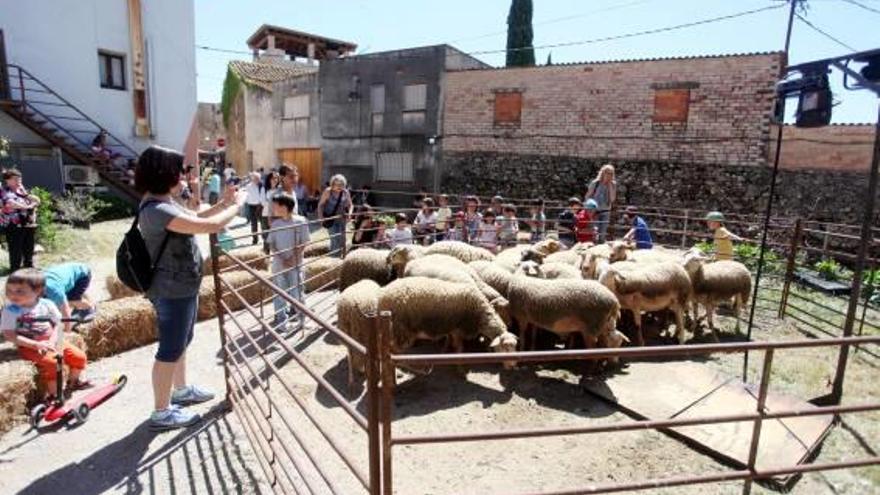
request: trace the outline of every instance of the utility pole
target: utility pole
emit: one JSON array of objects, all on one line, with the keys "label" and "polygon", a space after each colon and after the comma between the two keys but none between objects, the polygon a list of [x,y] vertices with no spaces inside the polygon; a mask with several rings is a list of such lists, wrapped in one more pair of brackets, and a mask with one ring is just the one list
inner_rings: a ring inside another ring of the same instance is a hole
[{"label": "utility pole", "polygon": [[[771,175],[769,192],[762,231],[761,243],[751,304],[747,329],[747,340],[751,340],[760,283],[764,267],[765,253],[767,246],[767,239],[772,210],[781,155],[784,123],[785,96],[777,95],[778,114],[781,120],[777,124],[777,131],[774,164]],[[790,45],[794,18],[798,4],[805,0],[789,0],[790,7],[784,45],[783,64],[780,70],[780,76],[787,72]],[[748,372],[749,353],[745,350],[743,365],[743,382],[747,382]]]}]

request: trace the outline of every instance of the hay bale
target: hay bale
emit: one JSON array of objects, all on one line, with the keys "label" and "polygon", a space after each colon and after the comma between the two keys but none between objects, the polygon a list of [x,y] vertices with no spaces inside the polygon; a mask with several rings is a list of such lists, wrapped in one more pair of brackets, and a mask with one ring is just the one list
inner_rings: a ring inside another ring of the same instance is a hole
[{"label": "hay bale", "polygon": [[[249,304],[258,305],[261,299],[270,295],[271,291],[260,284],[254,283],[255,279],[249,272],[243,270],[222,273],[222,278],[237,289],[243,288],[239,293]],[[203,279],[199,292],[198,320],[202,321],[216,317],[218,312],[216,303],[214,279],[210,276]],[[244,308],[244,304],[223,285],[224,301],[232,311]],[[268,272],[260,272],[262,276],[269,277]]]},{"label": "hay bale", "polygon": [[106,277],[105,283],[106,289],[110,296],[110,300],[120,299],[120,298],[137,296],[139,294],[127,286],[114,274],[111,274]]},{"label": "hay bale", "polygon": [[341,271],[342,259],[334,257],[322,257],[318,258],[306,258],[303,262],[305,269],[303,275],[305,282],[306,292],[312,292],[320,290],[331,290],[337,287]]},{"label": "hay bale", "polygon": [[[234,256],[252,268],[263,271],[268,270],[268,261],[261,245],[256,245],[241,249],[237,249],[233,252]],[[203,276],[213,275],[213,269],[210,256],[203,261]],[[225,255],[221,255],[218,261],[221,270],[235,265],[230,258]]]},{"label": "hay bale", "polygon": [[36,368],[30,363],[20,359],[14,347],[9,347],[5,347],[0,355],[0,376],[4,377],[0,383],[0,436],[19,424],[26,421],[29,402],[36,390]]},{"label": "hay bale", "polygon": [[88,356],[90,361],[115,354],[151,343],[156,340],[156,314],[150,301],[141,296],[118,299],[101,303],[100,307],[93,321],[79,327],[79,331],[88,350]]}]

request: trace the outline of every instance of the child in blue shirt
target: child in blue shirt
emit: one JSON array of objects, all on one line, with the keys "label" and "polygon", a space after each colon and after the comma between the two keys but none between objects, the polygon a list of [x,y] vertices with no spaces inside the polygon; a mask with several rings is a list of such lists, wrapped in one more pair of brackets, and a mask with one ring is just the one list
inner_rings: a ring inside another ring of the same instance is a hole
[{"label": "child in blue shirt", "polygon": [[648,225],[642,217],[638,216],[636,207],[632,206],[628,206],[625,211],[624,218],[627,223],[631,223],[632,227],[623,238],[627,241],[635,241],[636,245],[636,249],[652,249],[653,245],[652,237]]},{"label": "child in blue shirt", "polygon": [[[80,263],[73,262],[55,265],[43,270],[45,281],[44,297],[54,302],[64,319],[73,317],[87,318],[94,313],[94,307],[86,294],[91,281],[91,271],[87,265]],[[66,330],[70,331],[70,323],[66,323]]]}]

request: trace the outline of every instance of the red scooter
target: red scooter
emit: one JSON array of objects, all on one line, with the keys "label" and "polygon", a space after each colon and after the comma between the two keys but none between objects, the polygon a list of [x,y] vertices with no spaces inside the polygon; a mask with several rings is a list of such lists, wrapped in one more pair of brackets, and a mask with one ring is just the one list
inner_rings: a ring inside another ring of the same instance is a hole
[{"label": "red scooter", "polygon": [[[59,351],[56,355],[56,395],[54,400],[49,403],[38,404],[30,410],[30,422],[33,428],[39,430],[41,426],[69,421],[72,417],[79,423],[84,423],[88,418],[90,411],[120,391],[128,381],[126,375],[118,375],[109,383],[97,387],[75,401],[66,401],[63,386],[63,356]],[[78,326],[91,320],[76,318],[62,318],[61,323],[72,322],[74,331]],[[21,323],[37,322],[52,322],[47,318],[30,318]]]}]

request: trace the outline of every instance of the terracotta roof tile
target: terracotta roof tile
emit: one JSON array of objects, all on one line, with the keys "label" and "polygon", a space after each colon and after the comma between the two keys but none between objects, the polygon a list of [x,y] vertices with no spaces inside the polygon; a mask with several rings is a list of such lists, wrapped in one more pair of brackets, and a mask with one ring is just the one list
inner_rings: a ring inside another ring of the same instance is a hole
[{"label": "terracotta roof tile", "polygon": [[247,82],[258,86],[268,91],[272,92],[272,83],[282,81],[301,76],[315,73],[318,71],[318,67],[284,61],[274,62],[264,60],[255,62],[239,61],[230,61],[229,68],[234,71],[237,75]]}]

